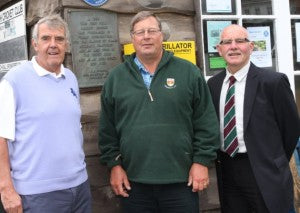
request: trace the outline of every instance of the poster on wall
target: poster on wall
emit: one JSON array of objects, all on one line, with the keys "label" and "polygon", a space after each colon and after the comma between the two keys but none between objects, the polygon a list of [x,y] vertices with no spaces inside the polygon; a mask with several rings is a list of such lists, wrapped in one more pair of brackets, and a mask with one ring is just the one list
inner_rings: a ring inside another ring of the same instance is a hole
[{"label": "poster on wall", "polygon": [[211,70],[218,69],[222,69],[226,67],[227,66],[226,62],[223,57],[219,56],[219,54],[211,53],[208,54],[209,62],[209,69]]},{"label": "poster on wall", "polygon": [[[193,63],[194,64],[196,64],[195,42],[196,41],[171,41],[169,42],[163,42],[163,44],[162,44],[164,49],[170,51],[174,53],[174,55],[178,57],[189,61]],[[136,51],[135,50],[133,44],[131,43],[129,44],[125,44],[124,47],[124,55],[129,55]]]},{"label": "poster on wall", "polygon": [[206,0],[206,7],[207,13],[231,13],[232,11],[231,0]]},{"label": "poster on wall", "polygon": [[270,27],[268,26],[259,26],[255,27],[247,27],[247,29],[249,33],[249,39],[254,42],[254,49],[251,56],[251,60],[256,66],[261,67],[272,67],[272,57],[271,46]]},{"label": "poster on wall", "polygon": [[224,28],[232,23],[231,21],[207,21],[207,38],[208,52],[211,53],[217,52],[216,46],[220,41],[220,34],[221,32]]},{"label": "poster on wall", "polygon": [[298,21],[296,24],[295,22],[295,26],[296,42],[296,46],[297,60],[296,58],[297,62],[300,62],[300,24]]},{"label": "poster on wall", "polygon": [[27,55],[27,47],[25,13],[25,0],[23,0],[0,12],[0,80],[3,75],[13,67],[27,60],[28,56]]},{"label": "poster on wall", "polygon": [[224,59],[219,54],[216,47],[219,44],[220,40],[220,35],[223,29],[229,25],[233,22],[229,20],[219,20],[217,21],[206,21],[206,33],[205,37],[207,38],[207,54],[208,52],[207,58],[208,70],[209,70],[207,75],[213,75],[218,72],[222,70],[226,67],[226,63]]}]

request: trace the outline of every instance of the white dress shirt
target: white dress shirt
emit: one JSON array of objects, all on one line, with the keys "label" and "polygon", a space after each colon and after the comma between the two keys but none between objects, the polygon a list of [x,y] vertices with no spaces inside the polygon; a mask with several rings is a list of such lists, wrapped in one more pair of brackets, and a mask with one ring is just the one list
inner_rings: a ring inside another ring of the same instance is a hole
[{"label": "white dress shirt", "polygon": [[[0,83],[0,101],[1,105],[0,110],[0,137],[6,138],[7,139],[11,141],[14,141],[15,137],[15,101],[13,89],[9,82],[7,80],[3,79],[2,79]],[[59,74],[57,76],[55,73],[51,72],[48,71],[39,65],[36,60],[35,56],[34,56],[31,61],[33,64],[34,69],[39,76],[41,77],[47,75],[52,75],[56,78],[61,78],[64,74],[64,68],[62,64],[61,66],[61,70]]]},{"label": "white dress shirt", "polygon": [[[246,81],[248,72],[250,65],[250,60],[243,68],[236,72],[233,76],[236,78],[235,87],[235,101],[236,123],[237,137],[238,139],[239,149],[238,153],[243,153],[247,152],[244,140],[243,118],[244,106],[244,98]],[[229,77],[233,75],[226,69],[226,76],[223,82],[222,89],[221,89],[219,109],[220,115],[220,121],[221,143],[221,150],[224,151],[224,135],[223,137],[224,129],[224,113],[225,101],[228,88],[229,84]]]}]

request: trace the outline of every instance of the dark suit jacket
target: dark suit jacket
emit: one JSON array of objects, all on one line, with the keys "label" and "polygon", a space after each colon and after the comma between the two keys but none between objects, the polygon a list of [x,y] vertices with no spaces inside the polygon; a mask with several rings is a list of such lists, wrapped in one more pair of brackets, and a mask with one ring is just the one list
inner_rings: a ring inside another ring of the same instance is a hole
[{"label": "dark suit jacket", "polygon": [[[259,68],[251,63],[247,77],[245,91],[243,116],[244,128],[244,138],[250,162],[258,185],[269,211],[273,213],[285,213],[291,208],[293,201],[293,184],[292,177],[289,166],[289,161],[295,148],[300,132],[300,126],[298,112],[290,86],[286,75],[274,71],[270,71]],[[219,118],[219,103],[221,90],[223,81],[226,75],[224,70],[208,80],[208,83],[216,111]]]}]

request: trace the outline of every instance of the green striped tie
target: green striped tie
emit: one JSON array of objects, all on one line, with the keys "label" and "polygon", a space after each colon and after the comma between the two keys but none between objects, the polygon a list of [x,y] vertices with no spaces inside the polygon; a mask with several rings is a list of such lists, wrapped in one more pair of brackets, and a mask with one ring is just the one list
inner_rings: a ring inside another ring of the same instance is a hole
[{"label": "green striped tie", "polygon": [[234,84],[236,80],[232,75],[229,79],[230,81],[226,96],[225,106],[224,113],[224,148],[226,153],[232,157],[238,152],[238,143],[236,126],[235,107],[235,94],[234,96],[235,90],[235,86]]}]

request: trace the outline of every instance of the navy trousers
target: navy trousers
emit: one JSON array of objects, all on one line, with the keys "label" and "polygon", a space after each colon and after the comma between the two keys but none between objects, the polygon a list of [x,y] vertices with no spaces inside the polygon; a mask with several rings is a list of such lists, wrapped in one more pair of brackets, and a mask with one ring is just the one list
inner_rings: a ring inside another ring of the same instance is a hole
[{"label": "navy trousers", "polygon": [[89,183],[90,182],[86,181],[78,186],[71,188],[63,190],[56,191],[45,193],[30,195],[21,195],[23,210],[24,213],[91,213],[91,195]]},{"label": "navy trousers", "polygon": [[221,200],[222,213],[267,213],[269,212],[266,206],[262,196],[256,182],[247,154],[238,154],[233,158],[222,152],[218,152],[220,163],[220,168],[218,176],[219,180],[220,202]]},{"label": "navy trousers", "polygon": [[129,198],[121,198],[122,210],[123,213],[199,213],[199,202],[198,193],[192,192],[192,188],[187,186],[187,183],[165,184],[143,184],[139,183],[131,182],[131,189],[129,192]]}]

